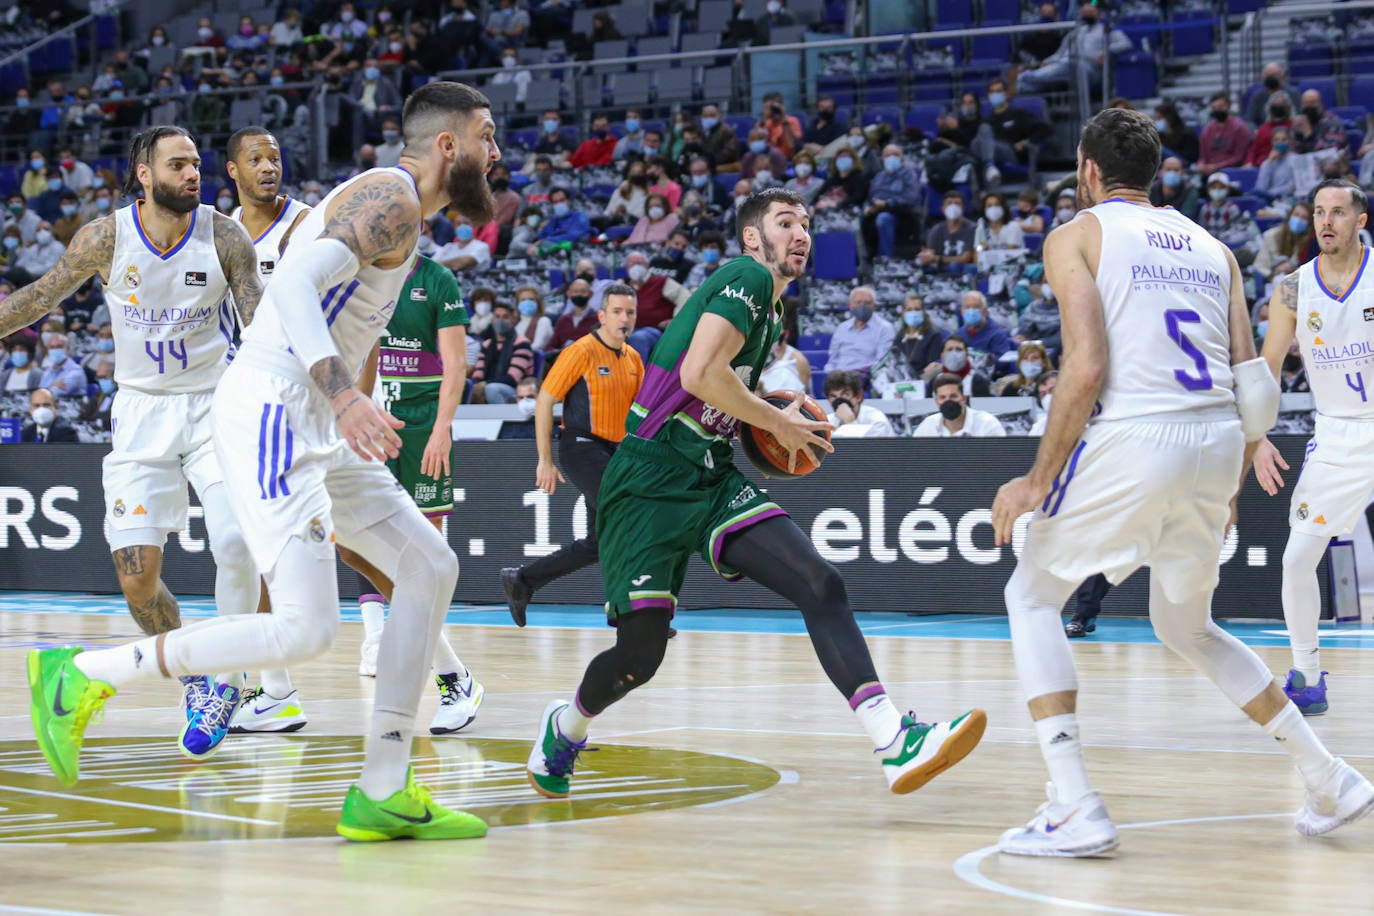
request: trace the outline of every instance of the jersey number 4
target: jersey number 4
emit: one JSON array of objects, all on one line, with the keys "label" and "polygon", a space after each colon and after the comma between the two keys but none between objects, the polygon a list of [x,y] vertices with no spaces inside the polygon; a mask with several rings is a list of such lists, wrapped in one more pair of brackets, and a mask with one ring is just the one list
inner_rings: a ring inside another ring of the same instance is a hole
[{"label": "jersey number 4", "polygon": [[1346,382],[1348,387],[1359,394],[1362,402],[1368,402],[1365,386],[1361,372],[1357,371],[1354,375],[1353,380],[1350,373],[1346,373]]},{"label": "jersey number 4", "polygon": [[1196,374],[1180,369],[1174,371],[1175,378],[1185,390],[1194,391],[1207,390],[1214,386],[1207,365],[1206,357],[1181,330],[1180,323],[1201,323],[1201,316],[1191,309],[1169,309],[1164,313],[1167,332],[1171,340],[1188,356],[1193,360],[1197,370]]},{"label": "jersey number 4", "polygon": [[[181,362],[180,371],[186,371],[188,364],[188,359],[184,341],[172,340],[168,341],[145,341],[145,349],[150,358],[158,365],[158,374],[167,374],[167,362],[169,358]],[[174,367],[173,371],[177,371]]]}]

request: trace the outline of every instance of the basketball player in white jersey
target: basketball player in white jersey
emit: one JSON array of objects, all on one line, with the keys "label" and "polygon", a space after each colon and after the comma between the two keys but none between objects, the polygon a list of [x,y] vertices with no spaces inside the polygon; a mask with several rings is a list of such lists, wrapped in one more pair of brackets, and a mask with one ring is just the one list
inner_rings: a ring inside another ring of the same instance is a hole
[{"label": "basketball player in white jersey", "polygon": [[[39,280],[0,303],[0,337],[32,321],[97,273],[101,276],[113,323],[118,394],[113,411],[113,448],[102,465],[107,527],[119,583],[136,623],[151,636],[180,626],[179,605],[159,577],[167,533],[182,530],[187,518],[187,483],[196,488],[216,564],[215,595],[218,613],[240,613],[257,592],[257,574],[230,506],[210,437],[211,394],[225,368],[234,322],[223,300],[232,292],[245,322],[251,322],[262,292],[251,242],[240,225],[200,202],[200,158],[191,136],[182,128],[166,126],[146,129],[132,140],[127,192],[143,199],[81,228],[57,264]],[[208,757],[223,739],[239,690],[221,677],[215,685],[184,671],[188,722],[180,740],[183,752],[194,758]]]},{"label": "basketball player in white jersey", "polygon": [[334,553],[337,538],[394,582],[391,619],[380,646],[375,703],[361,776],[345,798],[337,831],[352,840],[469,838],[486,834],[482,820],[438,806],[414,780],[408,764],[415,717],[435,642],[457,581],[457,557],[381,462],[399,452],[398,422],[356,387],[357,374],[381,335],[415,259],[420,222],[449,203],[478,224],[489,220],[496,207],[484,175],[499,155],[487,98],[462,84],[436,80],[409,94],[403,114],[405,145],[399,168],[372,169],[338,186],[298,227],[238,353],[217,391],[213,408],[214,443],[232,500],[256,566],[265,576],[274,612],[218,618],[112,649],[83,652],[78,648],[35,650],[29,660],[33,715],[44,755],[62,780],[75,781],[85,726],[120,685],[199,670],[239,671],[290,665],[327,651],[337,633],[339,608]]},{"label": "basketball player in white jersey", "polygon": [[[262,284],[266,287],[284,251],[286,240],[312,208],[279,192],[282,174],[281,150],[276,138],[263,127],[250,126],[237,130],[229,139],[226,152],[226,172],[235,186],[240,204],[230,215],[242,224],[253,242]],[[300,730],[308,721],[286,669],[262,670],[260,686],[244,690],[242,702],[230,725],[231,732],[286,732]],[[270,611],[264,588],[259,611]]]},{"label": "basketball player in white jersey", "polygon": [[1211,621],[1210,602],[1218,580],[1218,561],[1244,467],[1277,415],[1278,386],[1262,360],[1255,357],[1240,271],[1230,250],[1172,208],[1151,208],[1147,190],[1160,164],[1160,139],[1149,118],[1140,112],[1108,108],[1084,125],[1078,153],[1079,216],[1046,237],[1046,278],[1061,303],[1064,355],[1048,423],[1032,470],[1002,486],[992,508],[997,544],[1010,543],[1018,517],[1033,509],[1021,558],[1005,590],[1016,665],[1050,775],[1049,800],[1026,826],[1005,831],[998,844],[1005,854],[1085,857],[1113,849],[1119,838],[1101,798],[1088,782],[1076,718],[1077,677],[1059,613],[1082,579],[1101,570],[1116,584],[1144,564],[1150,565],[1150,619],[1161,642],[1194,665],[1291,755],[1309,791],[1295,825],[1306,836],[1326,833],[1367,813],[1374,804],[1374,787],[1353,768],[1328,753],[1257,655]]},{"label": "basketball player in white jersey", "polygon": [[[1317,186],[1313,199],[1313,218],[1320,254],[1283,279],[1271,301],[1269,325],[1262,352],[1276,378],[1296,333],[1316,408],[1316,426],[1292,500],[1290,512],[1291,531],[1283,557],[1282,603],[1293,659],[1284,690],[1305,715],[1321,715],[1328,710],[1326,683],[1319,656],[1318,622],[1321,606],[1316,570],[1331,537],[1351,533],[1374,492],[1374,312],[1374,277],[1366,277],[1371,251],[1360,242],[1359,232],[1366,225],[1368,204],[1365,192],[1352,182],[1328,179]],[[1289,467],[1267,439],[1255,455],[1256,480],[1272,496],[1285,484],[1277,469]]]}]

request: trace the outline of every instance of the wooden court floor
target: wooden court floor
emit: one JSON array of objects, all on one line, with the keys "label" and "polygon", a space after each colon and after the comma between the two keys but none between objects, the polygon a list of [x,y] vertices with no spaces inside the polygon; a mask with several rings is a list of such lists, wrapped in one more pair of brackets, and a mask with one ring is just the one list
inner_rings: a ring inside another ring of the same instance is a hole
[{"label": "wooden court floor", "polygon": [[[609,641],[607,630],[449,626],[454,645],[487,689],[479,717],[462,737],[417,741],[417,771],[439,800],[483,813],[496,829],[479,841],[349,845],[331,833],[338,806],[356,771],[373,682],[356,677],[360,625],[345,623],[333,651],[295,673],[311,723],[291,738],[230,738],[221,756],[199,767],[181,759],[172,745],[180,720],[172,685],[140,686],[116,697],[91,736],[80,785],[63,791],[47,772],[30,739],[22,647],[0,650],[0,913],[216,914],[643,913],[713,911],[717,913],[1366,913],[1374,911],[1374,817],[1321,840],[1300,837],[1290,823],[1303,791],[1286,758],[1209,685],[1156,644],[1076,643],[1083,692],[1080,715],[1091,771],[1124,835],[1119,851],[1098,860],[1009,860],[988,849],[1001,830],[1026,821],[1043,799],[1044,770],[1017,690],[1009,644],[994,640],[876,638],[870,642],[893,699],[929,720],[981,704],[990,713],[989,735],[969,759],[911,796],[891,796],[848,707],[825,680],[804,636],[682,632],[654,682],[603,716],[567,803],[542,801],[524,784],[523,765],[542,706],[574,688],[585,661]],[[1374,689],[1374,651],[1338,650],[1323,655],[1331,676],[1333,712],[1314,725],[1332,747],[1365,773],[1374,773],[1370,696]],[[2,620],[7,642],[72,640],[94,645],[137,635],[127,618],[11,613]],[[1286,669],[1286,651],[1260,650],[1273,669]],[[426,726],[437,702],[429,693],[420,712]]]}]

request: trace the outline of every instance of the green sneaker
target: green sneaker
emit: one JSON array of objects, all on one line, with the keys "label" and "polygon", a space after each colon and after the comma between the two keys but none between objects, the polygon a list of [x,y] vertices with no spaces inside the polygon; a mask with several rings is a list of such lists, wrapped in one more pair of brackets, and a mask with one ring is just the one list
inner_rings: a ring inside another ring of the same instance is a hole
[{"label": "green sneaker", "polygon": [[406,788],[381,801],[372,800],[355,783],[347,794],[336,830],[339,835],[356,842],[373,842],[407,837],[424,840],[459,839],[483,837],[488,832],[486,823],[474,815],[465,812],[447,809],[434,802],[425,788],[414,781],[413,770],[408,770]]},{"label": "green sneaker", "polygon": [[549,798],[566,798],[570,791],[570,782],[578,755],[586,748],[586,741],[574,742],[559,732],[555,723],[560,710],[569,705],[566,701],[554,700],[547,705],[540,723],[539,736],[532,749],[527,765],[527,775],[531,784],[539,794]]},{"label": "green sneaker", "polygon": [[79,773],[79,755],[85,731],[93,716],[99,718],[105,701],[117,692],[110,684],[87,678],[71,660],[83,650],[80,646],[29,651],[27,658],[28,677],[31,693],[31,717],[39,746],[58,780],[65,787],[76,785]]},{"label": "green sneaker", "polygon": [[903,717],[903,727],[891,746],[874,752],[882,755],[882,766],[892,792],[904,795],[920,788],[940,773],[958,763],[975,748],[983,736],[987,723],[986,713],[980,709],[974,709],[951,721],[928,724],[916,722],[911,714]]}]

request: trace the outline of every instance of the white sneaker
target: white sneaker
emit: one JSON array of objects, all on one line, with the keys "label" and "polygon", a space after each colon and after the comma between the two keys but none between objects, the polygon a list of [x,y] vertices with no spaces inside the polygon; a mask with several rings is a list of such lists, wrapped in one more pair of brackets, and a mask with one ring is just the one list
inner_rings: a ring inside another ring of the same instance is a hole
[{"label": "white sneaker", "polygon": [[988,723],[984,710],[974,709],[950,721],[928,724],[916,722],[911,714],[903,717],[901,730],[888,748],[876,750],[891,791],[896,794],[905,794],[916,790],[966,757],[979,744]]},{"label": "white sneaker", "polygon": [[359,675],[362,676],[375,678],[377,673],[377,658],[381,635],[381,630],[374,634],[365,636],[361,646],[361,658],[359,666]]},{"label": "white sneaker", "polygon": [[436,675],[440,696],[440,707],[430,726],[430,733],[436,735],[450,734],[460,731],[474,720],[484,695],[483,687],[469,672],[464,683],[456,674]]},{"label": "white sneaker", "polygon": [[998,846],[1002,853],[1027,856],[1075,857],[1093,856],[1115,849],[1119,843],[1119,835],[1098,792],[1091,791],[1073,803],[1062,803],[1057,800],[1053,783],[1047,783],[1048,801],[1040,806],[1035,817],[1024,827],[1007,830],[999,839]]},{"label": "white sneaker", "polygon": [[293,689],[286,697],[276,698],[269,694],[261,686],[245,691],[239,708],[231,719],[229,733],[276,733],[293,732],[302,728],[308,720],[300,704],[297,691]]},{"label": "white sneaker", "polygon": [[1317,789],[1308,789],[1304,806],[1295,814],[1295,824],[1297,831],[1306,836],[1320,836],[1359,819],[1374,809],[1374,786],[1360,773],[1340,758],[1335,758],[1336,769],[1324,785]]}]

